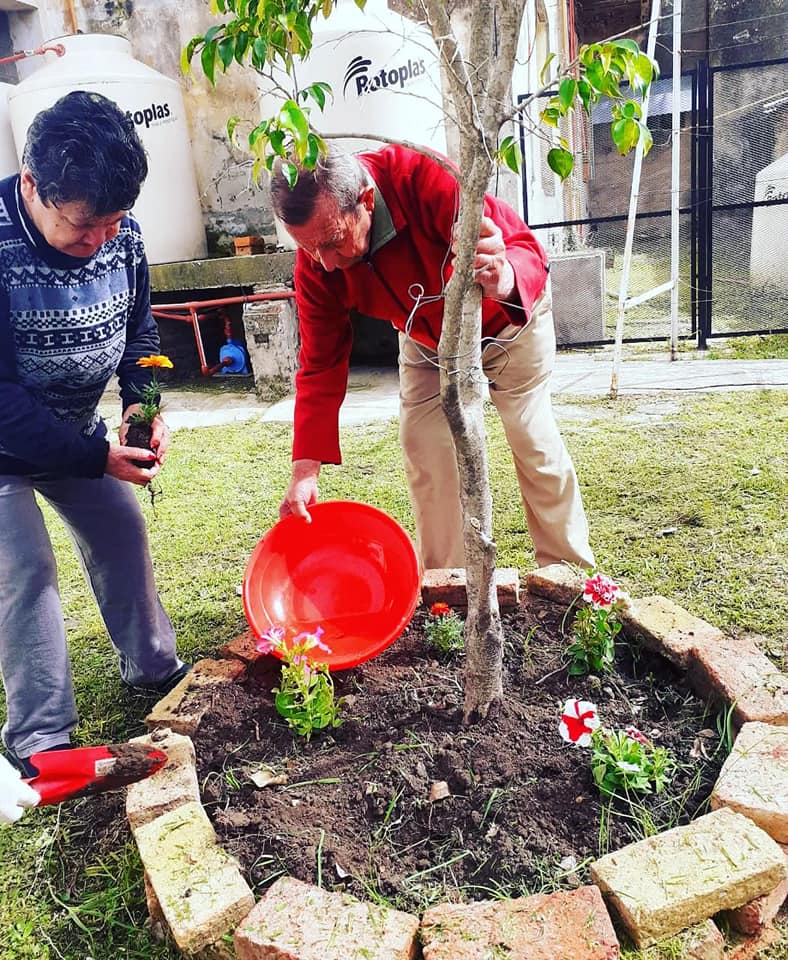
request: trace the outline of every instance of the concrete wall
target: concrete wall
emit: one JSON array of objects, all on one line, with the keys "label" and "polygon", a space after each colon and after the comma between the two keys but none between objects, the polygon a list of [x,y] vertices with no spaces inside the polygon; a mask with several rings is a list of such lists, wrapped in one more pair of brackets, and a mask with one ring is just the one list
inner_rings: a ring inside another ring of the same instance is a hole
[{"label": "concrete wall", "polygon": [[[214,252],[231,252],[231,236],[254,234],[273,237],[274,231],[266,191],[252,186],[250,179],[251,164],[242,152],[230,147],[225,132],[226,118],[236,113],[255,122],[258,118],[257,95],[253,73],[247,69],[233,69],[213,90],[198,68],[190,78],[183,78],[179,63],[181,50],[192,36],[202,33],[217,20],[209,15],[207,0],[75,0],[76,26],[80,32],[118,34],[129,39],[135,57],[165,75],[179,80],[183,87],[197,175],[210,250]],[[29,48],[56,36],[74,32],[67,5],[59,0],[40,0],[38,10],[29,12],[10,12],[7,19],[15,48]],[[20,63],[19,74],[21,79],[37,66],[35,61]]]}]

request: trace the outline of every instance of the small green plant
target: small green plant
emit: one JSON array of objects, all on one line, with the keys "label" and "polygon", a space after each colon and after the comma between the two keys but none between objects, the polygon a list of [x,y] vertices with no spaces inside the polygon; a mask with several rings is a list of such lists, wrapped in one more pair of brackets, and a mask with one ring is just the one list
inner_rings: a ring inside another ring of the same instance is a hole
[{"label": "small green plant", "polygon": [[675,760],[665,748],[656,746],[634,727],[628,727],[623,731],[610,731],[600,728],[594,731],[591,740],[592,755],[591,768],[594,780],[601,793],[606,796],[617,794],[661,792],[670,782],[676,766]]},{"label": "small green plant", "polygon": [[303,632],[295,636],[290,644],[286,643],[284,628],[274,626],[264,633],[257,644],[257,649],[264,653],[276,652],[283,662],[279,687],[273,688],[275,709],[293,731],[309,740],[314,731],[328,727],[337,727],[342,723],[339,713],[344,700],[336,698],[333,682],[326,664],[314,661],[310,652],[317,649],[330,653],[330,649],[321,639],[323,631],[320,626],[313,633]]},{"label": "small green plant", "polygon": [[591,769],[594,781],[603,796],[612,796],[618,793],[660,793],[671,780],[677,763],[665,748],[655,746],[647,737],[632,725],[621,731],[612,731],[602,727],[595,705],[588,701],[573,698],[566,701],[559,724],[559,733],[564,740],[577,746],[592,748]]},{"label": "small green plant", "polygon": [[431,605],[424,628],[424,634],[429,646],[440,653],[448,655],[463,649],[464,643],[464,620],[455,613],[446,603],[436,602]]},{"label": "small green plant", "polygon": [[582,599],[588,604],[581,608],[576,617],[573,627],[573,640],[565,651],[569,661],[568,675],[579,675],[607,673],[612,669],[615,653],[615,639],[622,628],[617,614],[629,605],[629,597],[612,580],[599,572],[586,580]]}]

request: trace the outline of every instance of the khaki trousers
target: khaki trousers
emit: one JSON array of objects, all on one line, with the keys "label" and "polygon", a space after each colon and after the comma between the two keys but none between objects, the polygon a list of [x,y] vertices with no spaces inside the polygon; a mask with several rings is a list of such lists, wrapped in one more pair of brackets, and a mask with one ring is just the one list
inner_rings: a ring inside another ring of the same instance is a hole
[{"label": "khaki trousers", "polygon": [[[552,413],[549,384],[556,348],[549,286],[533,309],[531,320],[525,327],[509,326],[483,352],[483,369],[489,383],[490,397],[501,418],[512,455],[538,566],[565,561],[592,568],[595,559],[589,545],[587,524],[574,468]],[[400,438],[417,531],[417,545],[424,569],[465,566],[462,517],[456,459],[449,426],[441,407],[439,377],[435,353],[400,334]]]}]

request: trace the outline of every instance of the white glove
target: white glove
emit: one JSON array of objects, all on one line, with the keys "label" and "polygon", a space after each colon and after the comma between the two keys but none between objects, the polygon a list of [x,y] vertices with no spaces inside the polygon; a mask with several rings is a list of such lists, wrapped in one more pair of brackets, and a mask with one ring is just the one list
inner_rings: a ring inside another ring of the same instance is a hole
[{"label": "white glove", "polygon": [[38,804],[40,797],[38,793],[21,780],[21,774],[0,754],[0,823],[14,823],[22,817],[25,807],[32,807]]}]

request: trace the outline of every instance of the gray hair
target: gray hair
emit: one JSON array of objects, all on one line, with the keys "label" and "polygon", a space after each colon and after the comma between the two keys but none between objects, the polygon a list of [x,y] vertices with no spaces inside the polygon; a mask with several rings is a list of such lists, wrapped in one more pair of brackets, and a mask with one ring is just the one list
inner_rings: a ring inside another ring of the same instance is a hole
[{"label": "gray hair", "polygon": [[327,197],[334,202],[341,213],[353,211],[358,203],[362,192],[369,183],[368,175],[360,162],[355,156],[341,152],[336,145],[329,142],[326,155],[320,157],[316,168],[311,171],[298,167],[298,178],[294,188],[290,187],[282,172],[282,160],[277,158],[272,172],[270,189],[272,205],[275,215],[287,225],[301,226],[312,218],[320,198]]}]

